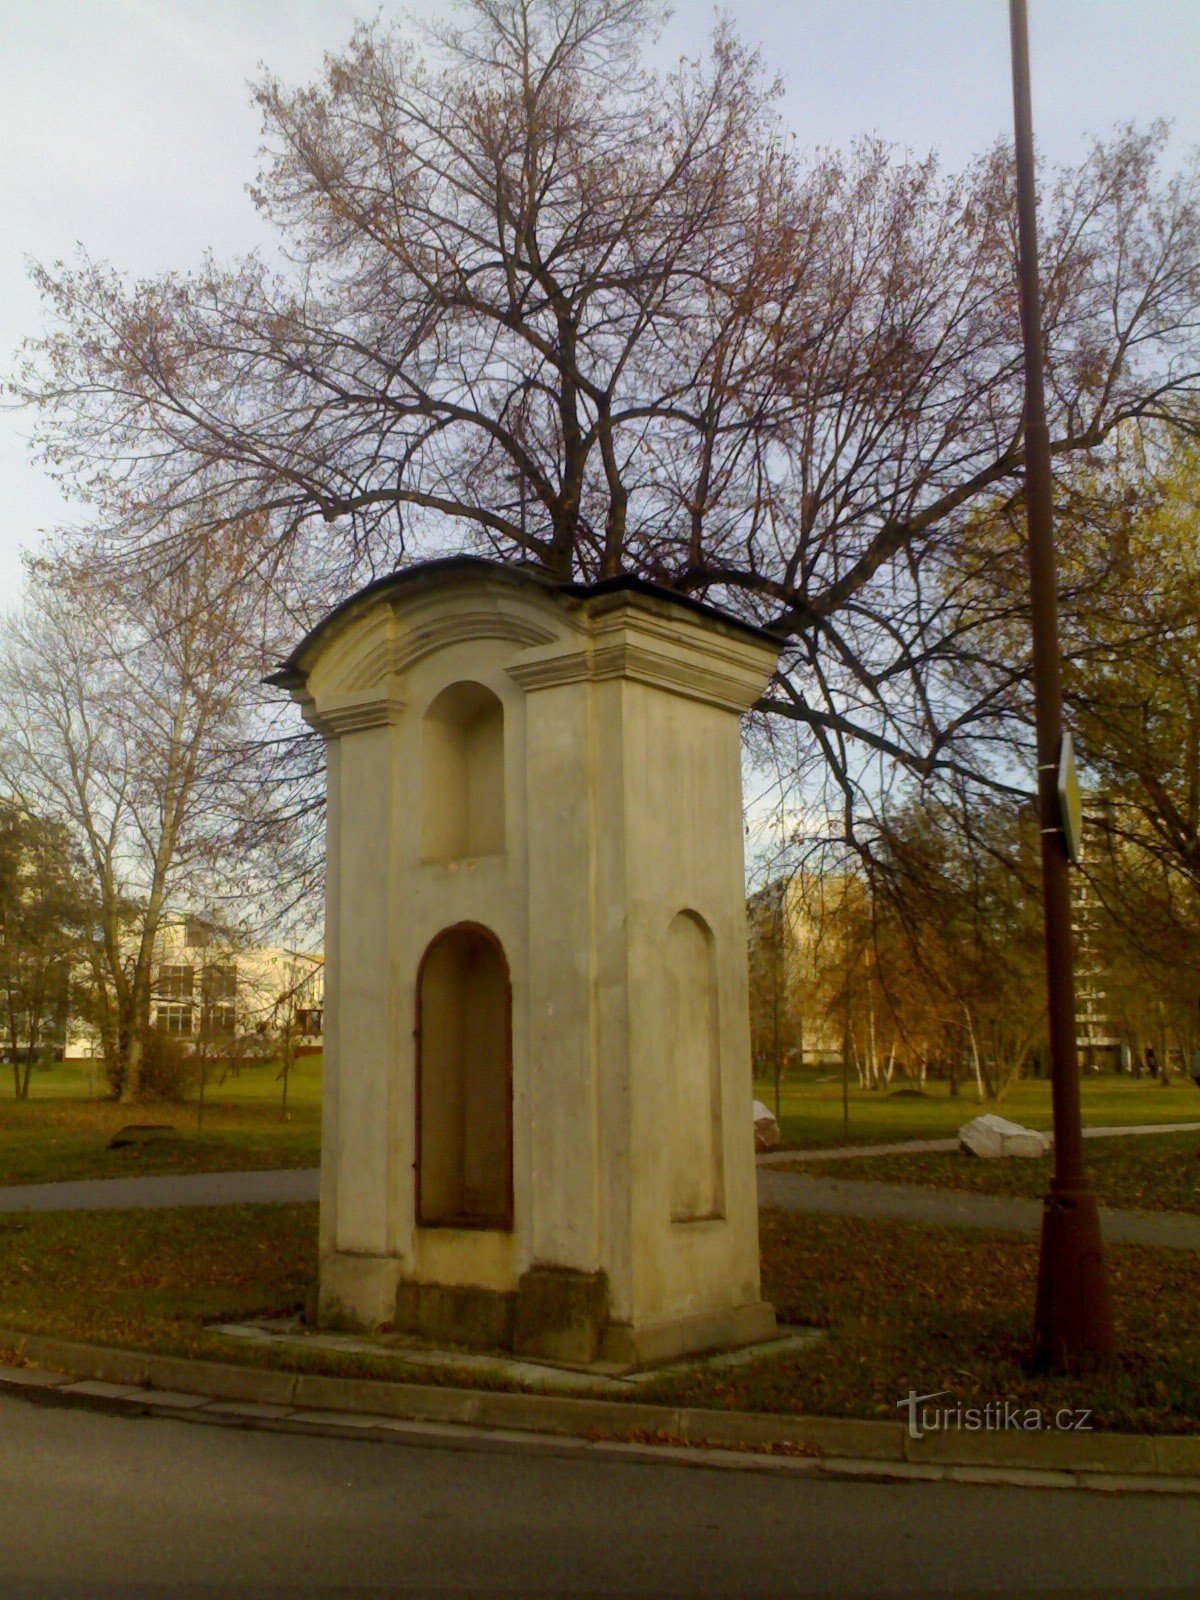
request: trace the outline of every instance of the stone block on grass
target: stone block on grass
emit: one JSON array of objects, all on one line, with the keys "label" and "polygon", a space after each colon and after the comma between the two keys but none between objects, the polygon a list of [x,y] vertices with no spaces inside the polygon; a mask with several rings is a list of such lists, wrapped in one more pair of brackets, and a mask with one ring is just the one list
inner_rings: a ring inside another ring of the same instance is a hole
[{"label": "stone block on grass", "polygon": [[1034,1158],[1046,1155],[1051,1145],[1046,1135],[990,1113],[978,1117],[959,1128],[959,1147],[965,1154],[985,1159],[993,1159],[1011,1157]]},{"label": "stone block on grass", "polygon": [[766,1105],[755,1099],[752,1107],[754,1127],[755,1150],[760,1153],[776,1149],[781,1141],[780,1129],[775,1117]]}]

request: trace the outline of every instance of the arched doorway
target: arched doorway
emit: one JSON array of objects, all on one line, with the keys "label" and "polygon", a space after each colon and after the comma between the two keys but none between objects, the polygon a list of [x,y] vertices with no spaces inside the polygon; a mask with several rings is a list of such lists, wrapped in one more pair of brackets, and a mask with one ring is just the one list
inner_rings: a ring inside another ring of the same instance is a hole
[{"label": "arched doorway", "polygon": [[420,963],[417,985],[417,1219],[420,1225],[510,1230],[513,1222],[512,1148],[511,989],[508,966],[501,944],[490,931],[477,924],[463,923],[444,930],[431,941]]}]

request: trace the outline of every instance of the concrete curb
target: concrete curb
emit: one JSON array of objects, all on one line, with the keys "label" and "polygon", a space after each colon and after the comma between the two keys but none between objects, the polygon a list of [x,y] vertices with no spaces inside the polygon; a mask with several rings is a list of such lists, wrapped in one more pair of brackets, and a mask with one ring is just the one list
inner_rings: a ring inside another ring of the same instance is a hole
[{"label": "concrete curb", "polygon": [[36,1366],[0,1368],[0,1392],[176,1418],[340,1436],[373,1437],[440,1447],[585,1451],[617,1457],[844,1478],[993,1484],[1200,1496],[1200,1436],[948,1431],[913,1440],[901,1422],[758,1414],[309,1375],[91,1345],[0,1328],[0,1344]]}]

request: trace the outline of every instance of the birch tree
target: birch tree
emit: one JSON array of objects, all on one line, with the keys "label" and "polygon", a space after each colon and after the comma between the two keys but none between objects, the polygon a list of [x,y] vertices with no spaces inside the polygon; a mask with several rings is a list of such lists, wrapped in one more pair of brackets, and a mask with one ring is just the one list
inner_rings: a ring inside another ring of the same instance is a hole
[{"label": "birch tree", "polygon": [[86,953],[92,965],[94,1014],[112,1081],[125,1101],[138,1098],[141,1054],[148,1023],[158,931],[165,913],[208,900],[235,880],[242,896],[254,896],[253,851],[270,825],[253,693],[265,654],[257,598],[245,582],[245,546],[227,536],[191,542],[187,561],[172,570],[117,576],[105,568],[44,561],[31,568],[25,608],[6,627],[0,659],[0,778],[30,811],[67,829],[84,863],[94,909]]}]

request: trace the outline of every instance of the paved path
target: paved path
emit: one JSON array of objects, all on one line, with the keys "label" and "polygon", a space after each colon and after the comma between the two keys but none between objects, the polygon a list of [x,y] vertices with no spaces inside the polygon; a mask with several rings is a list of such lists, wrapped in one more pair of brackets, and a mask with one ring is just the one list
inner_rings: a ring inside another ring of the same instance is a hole
[{"label": "paved path", "polygon": [[[1042,1208],[1040,1200],[980,1195],[908,1185],[837,1179],[760,1167],[757,1180],[760,1205],[778,1209],[1033,1233],[1040,1229]],[[231,1172],[98,1180],[0,1188],[0,1212],[129,1209],[208,1205],[312,1202],[318,1198],[319,1169]],[[1149,1244],[1200,1251],[1200,1216],[1102,1209],[1105,1237],[1112,1242]]]},{"label": "paved path", "polygon": [[[805,1163],[837,1161],[851,1158],[903,1154],[945,1152],[958,1150],[958,1138],[949,1138],[905,1141],[805,1150],[781,1150],[757,1156],[758,1166],[784,1166],[802,1159]],[[1085,1139],[1138,1136],[1200,1130],[1200,1122],[1177,1123],[1085,1128],[1082,1133]],[[1042,1130],[1051,1138],[1050,1130]]]},{"label": "paved path", "polygon": [[[1042,1201],[1002,1196],[990,1196],[910,1185],[845,1180],[762,1169],[757,1175],[760,1206],[786,1210],[1032,1233],[1041,1230]],[[1200,1251],[1200,1216],[1101,1209],[1104,1236],[1109,1242],[1145,1244]]]},{"label": "paved path", "polygon": [[818,1149],[782,1149],[759,1155],[755,1158],[759,1167],[788,1167],[800,1161],[806,1163],[831,1162],[859,1157],[953,1151],[959,1147],[957,1138],[887,1142],[879,1144],[838,1146]]},{"label": "paved path", "polygon": [[162,1208],[182,1206],[303,1202],[318,1200],[319,1168],[293,1170],[228,1172],[104,1179],[34,1185],[0,1187],[0,1212]]}]

